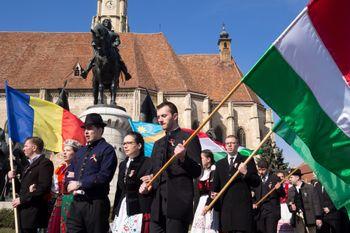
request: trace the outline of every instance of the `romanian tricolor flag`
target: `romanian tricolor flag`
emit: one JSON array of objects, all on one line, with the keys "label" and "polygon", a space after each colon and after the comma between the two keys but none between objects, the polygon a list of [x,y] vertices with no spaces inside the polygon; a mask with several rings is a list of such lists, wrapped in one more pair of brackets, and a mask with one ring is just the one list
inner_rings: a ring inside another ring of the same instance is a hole
[{"label": "romanian tricolor flag", "polygon": [[23,143],[27,137],[37,136],[43,139],[46,149],[51,151],[58,152],[62,151],[63,142],[67,139],[75,139],[84,145],[85,141],[84,132],[82,128],[83,122],[73,114],[54,103],[30,96],[23,93],[8,86],[6,81],[5,87],[6,95],[8,126],[8,131],[10,138],[14,141]]}]

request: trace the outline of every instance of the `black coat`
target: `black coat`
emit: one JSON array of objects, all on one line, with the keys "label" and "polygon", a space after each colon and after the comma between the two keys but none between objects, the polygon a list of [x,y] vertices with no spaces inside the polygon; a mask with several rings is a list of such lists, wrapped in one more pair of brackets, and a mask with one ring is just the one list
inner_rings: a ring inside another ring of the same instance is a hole
[{"label": "black coat", "polygon": [[[31,165],[29,165],[24,169],[20,183],[19,195],[20,201],[19,210],[19,214],[20,224],[21,228],[46,228],[48,223],[48,198],[49,198],[52,181],[53,171],[54,170],[53,163],[43,155],[42,155],[34,161]],[[29,192],[29,188],[32,184],[36,184],[36,190],[33,192]]]},{"label": "black coat", "polygon": [[[281,185],[281,187],[270,194],[263,202],[259,204],[256,217],[257,220],[266,218],[268,216],[272,216],[275,220],[279,220],[281,218],[280,197],[285,197],[286,193],[285,193],[283,185]],[[261,182],[258,186],[252,189],[254,193],[254,201],[257,202],[266,194],[272,189],[273,189],[278,182],[280,182],[280,179],[275,175],[271,173],[268,175],[268,179],[264,182]]]},{"label": "black coat", "polygon": [[[253,220],[252,199],[250,187],[255,187],[259,185],[260,179],[257,173],[256,166],[254,160],[251,160],[247,165],[248,172],[244,177],[240,174],[231,184],[228,189],[219,200],[218,207],[220,214],[221,227],[223,231],[234,231],[232,230],[251,232]],[[233,174],[237,171],[239,164],[244,162],[246,158],[239,154],[238,154],[234,162],[234,166],[230,172],[229,169],[229,165],[227,157],[220,160],[216,163],[216,168],[214,176],[213,189],[214,192],[219,192],[227,182]]]},{"label": "black coat", "polygon": [[[314,188],[311,184],[307,184],[303,182],[300,189],[302,199],[302,203],[304,207],[304,217],[306,225],[311,226],[317,225],[316,224],[316,219],[321,219],[321,214],[322,214],[320,202],[319,197],[317,194],[316,190]],[[295,226],[296,211],[292,211],[290,203],[295,203],[295,197],[297,193],[295,186],[292,186],[288,191],[288,199],[287,201],[289,209],[292,214],[292,217],[291,222],[292,226]]]},{"label": "black coat", "polygon": [[331,211],[327,214],[322,211],[323,215],[323,220],[331,225],[333,225],[333,222],[341,221],[342,215],[341,211],[337,210],[337,209],[330,198],[323,186],[319,182],[315,182],[314,185],[317,194],[318,194],[322,209],[326,207]]},{"label": "black coat", "polygon": [[127,176],[125,178],[126,169],[126,165],[129,159],[129,158],[120,163],[118,176],[117,189],[115,196],[113,208],[113,217],[118,215],[123,198],[126,197],[127,214],[130,216],[131,215],[142,213],[150,213],[150,208],[152,199],[152,195],[143,195],[139,193],[139,188],[142,183],[143,182],[139,179],[150,172],[151,166],[151,159],[140,155],[135,158],[130,163]]},{"label": "black coat", "polygon": [[[155,193],[151,208],[151,217],[152,221],[159,221],[162,214],[162,209],[166,211],[165,215],[168,218],[175,219],[187,222],[191,222],[193,217],[193,197],[194,195],[193,180],[201,175],[201,148],[198,137],[195,137],[189,144],[186,149],[186,153],[185,160],[182,162],[176,158],[173,162],[166,170],[161,177],[157,179],[153,185]],[[152,157],[153,174],[155,174],[172,155],[176,145],[187,139],[191,135],[178,129],[174,131],[155,142],[152,153]],[[161,195],[161,190],[166,197],[167,201],[165,207],[161,208],[161,204],[162,200]]]}]

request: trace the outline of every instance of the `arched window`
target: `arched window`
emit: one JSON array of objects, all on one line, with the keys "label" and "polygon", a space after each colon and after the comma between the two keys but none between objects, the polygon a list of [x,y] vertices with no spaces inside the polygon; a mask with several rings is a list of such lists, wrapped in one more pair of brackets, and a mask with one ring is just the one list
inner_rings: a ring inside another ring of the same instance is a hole
[{"label": "arched window", "polygon": [[222,142],[223,142],[223,131],[221,127],[220,126],[216,126],[218,127],[215,127],[214,131],[216,138],[217,141]]},{"label": "arched window", "polygon": [[240,145],[244,147],[246,147],[246,138],[245,133],[243,128],[239,128],[237,132],[237,137]]}]

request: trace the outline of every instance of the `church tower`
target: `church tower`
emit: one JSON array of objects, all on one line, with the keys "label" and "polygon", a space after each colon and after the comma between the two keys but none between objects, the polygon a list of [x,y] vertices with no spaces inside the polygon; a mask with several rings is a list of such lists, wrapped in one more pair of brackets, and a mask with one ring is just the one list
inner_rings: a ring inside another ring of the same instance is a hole
[{"label": "church tower", "polygon": [[93,27],[98,23],[102,23],[103,19],[110,18],[112,22],[112,29],[116,32],[129,32],[129,29],[127,15],[127,0],[97,0],[97,15],[93,17],[92,27]]},{"label": "church tower", "polygon": [[218,43],[220,54],[220,61],[224,62],[228,62],[231,61],[232,58],[231,53],[231,40],[229,37],[229,35],[225,29],[225,25],[223,24],[222,30],[219,38]]}]

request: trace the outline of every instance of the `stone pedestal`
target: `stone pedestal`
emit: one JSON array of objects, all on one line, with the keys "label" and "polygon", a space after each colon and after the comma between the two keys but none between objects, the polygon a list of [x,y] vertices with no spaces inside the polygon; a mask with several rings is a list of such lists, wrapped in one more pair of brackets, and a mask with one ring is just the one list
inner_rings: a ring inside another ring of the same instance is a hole
[{"label": "stone pedestal", "polygon": [[[132,130],[128,120],[130,117],[123,108],[119,107],[95,105],[90,107],[86,110],[80,115],[80,119],[84,122],[86,115],[92,113],[97,113],[101,115],[103,120],[107,125],[104,130],[103,136],[106,140],[109,143],[113,146],[116,152],[118,160],[118,164],[125,159],[125,154],[123,153],[122,146],[123,139],[127,132]],[[112,205],[113,204],[116,188],[118,174],[118,170],[117,170],[110,185],[110,190],[109,197]]]}]

